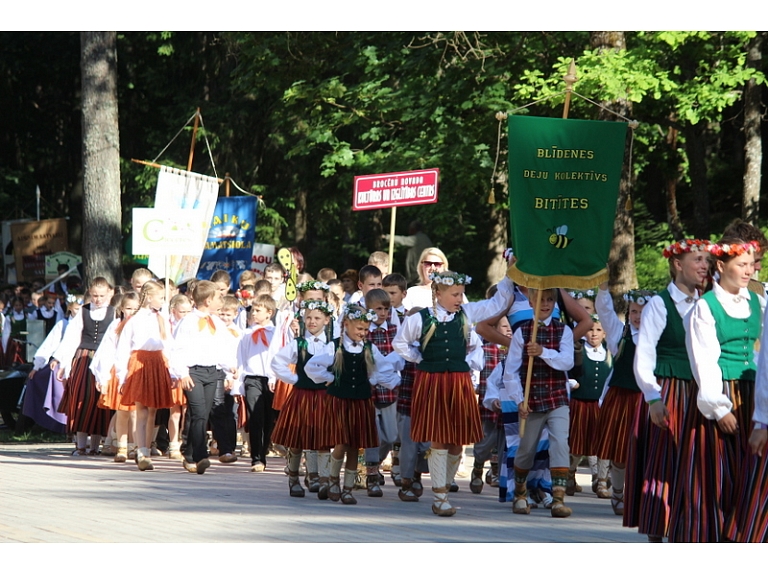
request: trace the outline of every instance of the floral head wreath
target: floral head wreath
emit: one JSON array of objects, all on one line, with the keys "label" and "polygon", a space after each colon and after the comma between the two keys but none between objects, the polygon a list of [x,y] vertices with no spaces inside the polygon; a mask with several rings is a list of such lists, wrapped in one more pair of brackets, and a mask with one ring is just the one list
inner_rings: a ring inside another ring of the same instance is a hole
[{"label": "floral head wreath", "polygon": [[623,299],[628,302],[632,302],[641,305],[645,305],[657,292],[650,290],[639,289],[635,290],[630,290],[624,294]]},{"label": "floral head wreath", "polygon": [[576,290],[568,292],[571,297],[577,300],[582,299],[587,299],[594,300],[596,295],[595,290],[593,289],[588,289],[582,291]]},{"label": "floral head wreath", "polygon": [[73,304],[83,305],[84,300],[82,295],[78,294],[69,293],[66,298],[66,302],[68,305]]},{"label": "floral head wreath", "polygon": [[668,259],[674,255],[681,255],[686,253],[708,251],[711,242],[707,240],[689,239],[685,239],[672,244],[663,250],[663,257]]},{"label": "floral head wreath", "polygon": [[726,257],[735,257],[747,253],[756,252],[760,250],[760,244],[754,240],[749,242],[734,244],[720,244],[718,243],[712,244],[708,247],[708,251],[716,257],[728,256]]},{"label": "floral head wreath", "polygon": [[442,272],[434,272],[429,275],[429,279],[437,285],[441,285],[452,286],[457,284],[460,285],[469,285],[473,279],[468,275],[450,271],[444,271]]},{"label": "floral head wreath", "polygon": [[327,293],[330,289],[329,285],[324,282],[317,280],[311,280],[300,283],[296,287],[297,290],[302,293],[307,291],[316,290],[321,290]]},{"label": "floral head wreath", "polygon": [[327,316],[332,315],[335,310],[334,306],[330,304],[323,301],[313,300],[306,300],[302,301],[300,305],[301,309],[310,310],[318,310]]},{"label": "floral head wreath", "polygon": [[600,320],[598,315],[596,314],[590,314],[590,319],[595,323],[600,323]]},{"label": "floral head wreath", "polygon": [[355,305],[346,305],[344,312],[344,318],[355,321],[357,320],[371,322],[377,318],[377,314],[372,310],[365,310],[362,308]]}]

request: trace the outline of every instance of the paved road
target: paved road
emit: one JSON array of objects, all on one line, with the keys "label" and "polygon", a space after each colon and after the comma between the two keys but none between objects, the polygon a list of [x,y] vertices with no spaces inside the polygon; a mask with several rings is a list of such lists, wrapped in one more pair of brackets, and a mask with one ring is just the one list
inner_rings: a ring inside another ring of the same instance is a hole
[{"label": "paved road", "polygon": [[[116,464],[106,457],[70,457],[71,445],[57,444],[34,445],[4,444],[0,446],[0,542],[56,542],[61,543],[156,542],[161,528],[167,542],[258,542],[262,543],[297,542],[641,542],[645,539],[633,530],[622,528],[620,519],[612,513],[608,500],[597,500],[590,489],[567,500],[575,514],[569,519],[551,519],[548,510],[533,510],[529,517],[512,515],[510,504],[498,504],[495,491],[486,487],[481,495],[470,494],[467,479],[457,479],[461,490],[450,497],[459,510],[451,519],[432,515],[428,477],[424,496],[419,503],[403,503],[396,497],[397,488],[388,481],[382,498],[368,498],[363,491],[355,491],[359,503],[353,507],[318,499],[310,493],[303,499],[289,497],[282,459],[270,459],[267,473],[251,473],[245,460],[226,466],[213,459],[213,466],[202,476],[186,473],[178,462],[155,457],[155,472],[139,472],[134,464]],[[579,482],[587,487],[590,476],[579,473]]]}]

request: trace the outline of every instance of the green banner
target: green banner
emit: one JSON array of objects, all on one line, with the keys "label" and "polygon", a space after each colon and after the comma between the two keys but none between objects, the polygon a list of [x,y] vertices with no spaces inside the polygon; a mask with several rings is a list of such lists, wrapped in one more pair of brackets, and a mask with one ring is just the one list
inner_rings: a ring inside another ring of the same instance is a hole
[{"label": "green banner", "polygon": [[535,288],[562,287],[585,289],[607,280],[606,264],[610,249],[625,147],[626,124],[622,122],[592,121],[520,116],[510,116],[509,121],[509,190],[511,241],[517,260],[508,275],[519,284]]}]

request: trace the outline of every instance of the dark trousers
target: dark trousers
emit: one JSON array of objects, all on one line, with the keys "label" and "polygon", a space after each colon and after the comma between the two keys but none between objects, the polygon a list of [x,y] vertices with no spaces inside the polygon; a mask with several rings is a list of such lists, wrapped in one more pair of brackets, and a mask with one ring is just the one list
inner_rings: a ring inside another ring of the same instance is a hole
[{"label": "dark trousers", "polygon": [[187,414],[188,426],[187,441],[184,454],[187,461],[196,463],[208,457],[207,440],[207,423],[213,404],[220,372],[215,366],[191,366],[188,373],[194,384],[192,389],[184,391],[187,403]]},{"label": "dark trousers", "polygon": [[249,416],[249,436],[252,464],[260,462],[266,465],[266,457],[269,449],[271,434],[279,412],[272,408],[274,393],[269,390],[267,377],[255,376],[246,376],[244,381],[245,387],[245,395]]},{"label": "dark trousers", "polygon": [[210,421],[211,427],[220,455],[235,453],[236,445],[236,435],[237,433],[235,416],[233,412],[234,408],[234,397],[224,390],[224,378],[222,373],[221,379],[217,382],[216,391],[210,416]]}]

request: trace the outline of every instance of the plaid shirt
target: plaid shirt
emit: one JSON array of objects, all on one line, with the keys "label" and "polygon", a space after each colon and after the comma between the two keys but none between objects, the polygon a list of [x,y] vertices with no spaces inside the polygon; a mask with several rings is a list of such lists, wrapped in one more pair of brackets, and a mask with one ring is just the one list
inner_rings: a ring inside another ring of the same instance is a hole
[{"label": "plaid shirt", "polygon": [[484,366],[479,375],[479,382],[477,390],[478,396],[478,404],[480,415],[482,421],[492,421],[500,423],[500,419],[499,415],[483,406],[483,402],[487,389],[487,378],[499,362],[503,363],[506,359],[507,349],[486,341],[483,345],[484,359]]},{"label": "plaid shirt", "polygon": [[[393,351],[392,342],[397,333],[397,327],[389,324],[387,328],[377,327],[367,333],[367,340],[376,346],[383,355],[386,356]],[[377,385],[373,391],[374,404],[391,404],[398,400],[398,393],[397,388],[390,390],[383,386]]]},{"label": "plaid shirt", "polygon": [[401,374],[401,383],[398,387],[397,412],[407,416],[411,415],[412,396],[414,383],[416,374],[416,364],[411,362],[405,362],[405,367]]},{"label": "plaid shirt", "polygon": [[[568,404],[567,385],[567,377],[565,372],[553,369],[543,360],[538,357],[534,359],[528,405],[531,412],[547,412]],[[552,320],[549,326],[541,324],[538,329],[536,341],[543,347],[551,349],[559,349],[565,325],[556,320]],[[533,321],[529,320],[520,325],[524,342],[529,342],[531,338]],[[521,381],[524,382],[527,375],[528,355],[524,346],[523,351],[523,359],[520,370]]]}]

